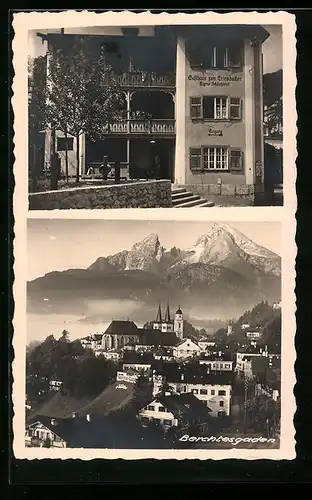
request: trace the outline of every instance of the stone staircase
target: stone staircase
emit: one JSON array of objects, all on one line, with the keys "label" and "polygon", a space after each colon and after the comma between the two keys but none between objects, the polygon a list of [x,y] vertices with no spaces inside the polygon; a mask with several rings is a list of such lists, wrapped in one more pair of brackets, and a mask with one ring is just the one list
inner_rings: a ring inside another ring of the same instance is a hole
[{"label": "stone staircase", "polygon": [[203,207],[212,207],[215,205],[213,202],[209,202],[207,199],[203,198],[199,195],[195,195],[191,192],[184,188],[180,188],[172,186],[172,202],[174,208],[180,208]]}]

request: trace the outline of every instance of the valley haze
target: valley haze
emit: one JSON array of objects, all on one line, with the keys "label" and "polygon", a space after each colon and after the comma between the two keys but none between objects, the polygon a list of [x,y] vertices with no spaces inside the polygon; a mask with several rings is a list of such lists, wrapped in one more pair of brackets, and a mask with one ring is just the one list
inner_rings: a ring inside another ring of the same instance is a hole
[{"label": "valley haze", "polygon": [[[68,330],[72,339],[105,330],[112,319],[131,319],[139,326],[155,319],[158,303],[164,304],[169,301],[172,310],[179,305],[183,308],[184,318],[197,328],[204,328],[212,334],[210,319],[225,320],[239,316],[262,300],[276,301],[281,299],[281,258],[278,254],[280,233],[279,224],[270,222],[220,223],[157,221],[79,221],[38,219],[28,221],[28,258],[30,279],[27,284],[27,341],[42,340],[49,334],[60,335],[63,329]],[[87,265],[73,266],[70,262],[76,262],[80,254],[84,254],[82,261],[88,257],[88,250],[94,260]],[[53,268],[53,260],[57,270],[36,275],[35,269]],[[114,245],[120,250],[108,255],[115,235]],[[109,234],[113,224],[116,234]],[[132,241],[127,240],[125,233],[131,235]],[[269,249],[274,243],[276,251]],[[62,266],[56,264],[62,258]],[[38,255],[38,240],[41,255]],[[59,245],[56,253],[55,242]],[[103,238],[103,231],[108,242]]]}]

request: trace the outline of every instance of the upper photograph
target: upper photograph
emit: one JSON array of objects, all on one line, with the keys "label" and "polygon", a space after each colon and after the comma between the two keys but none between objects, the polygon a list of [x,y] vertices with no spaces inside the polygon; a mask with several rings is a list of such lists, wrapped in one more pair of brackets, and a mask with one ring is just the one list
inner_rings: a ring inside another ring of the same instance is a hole
[{"label": "upper photograph", "polygon": [[171,208],[253,206],[270,206],[283,205],[283,96],[282,25],[250,25],[226,24],[220,25],[111,26],[29,30],[28,101],[28,182],[29,210],[144,208]]}]

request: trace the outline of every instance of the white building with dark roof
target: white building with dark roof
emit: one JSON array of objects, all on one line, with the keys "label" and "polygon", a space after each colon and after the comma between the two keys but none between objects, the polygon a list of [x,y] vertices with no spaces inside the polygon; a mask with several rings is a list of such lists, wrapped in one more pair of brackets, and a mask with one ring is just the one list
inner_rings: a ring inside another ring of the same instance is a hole
[{"label": "white building with dark roof", "polygon": [[192,340],[193,339],[186,338],[181,340],[174,346],[173,351],[173,356],[176,360],[180,360],[189,358],[200,355],[201,350],[197,343]]},{"label": "white building with dark roof", "polygon": [[170,389],[179,394],[191,393],[204,403],[211,409],[211,416],[214,417],[226,415],[230,415],[231,409],[231,404],[232,388],[234,377],[232,372],[225,372],[213,373],[204,365],[199,365],[199,363],[164,363],[154,372],[153,379],[155,386],[159,389],[165,382]]},{"label": "white building with dark roof", "polygon": [[198,424],[207,425],[211,410],[201,402],[192,394],[172,394],[168,391],[163,394],[159,394],[150,402],[139,410],[138,417],[142,424],[147,424],[153,421],[165,428],[169,428],[173,426],[181,426],[181,427],[193,424]]}]

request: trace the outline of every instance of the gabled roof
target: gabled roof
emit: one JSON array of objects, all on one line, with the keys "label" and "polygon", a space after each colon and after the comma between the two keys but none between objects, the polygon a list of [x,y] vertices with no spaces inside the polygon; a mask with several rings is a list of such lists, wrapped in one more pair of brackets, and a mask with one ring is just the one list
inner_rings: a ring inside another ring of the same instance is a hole
[{"label": "gabled roof", "polygon": [[105,334],[118,335],[138,335],[139,333],[137,325],[132,321],[114,320],[112,320],[112,321],[107,329],[104,333]]},{"label": "gabled roof", "polygon": [[[140,440],[140,436],[134,432],[139,430],[139,424],[133,429],[130,423],[130,431],[124,420],[120,422],[114,415],[111,417],[99,417],[92,415],[91,422],[87,421],[86,417],[81,417],[62,419],[55,418],[56,424],[51,430],[64,439],[69,447],[74,448],[116,448],[135,447],[135,443]],[[32,424],[39,421],[48,427],[51,417],[38,416],[33,419]],[[123,385],[129,385],[123,382],[122,382]]]},{"label": "gabled roof", "polygon": [[184,417],[193,417],[200,418],[203,422],[207,418],[212,410],[208,407],[191,393],[185,393],[185,394],[165,396],[166,395],[157,395],[154,399],[154,401],[157,400],[177,418]]},{"label": "gabled roof", "polygon": [[179,340],[173,332],[162,332],[156,329],[141,329],[141,337],[139,343],[139,345],[153,346],[157,347],[162,346],[175,346]]},{"label": "gabled roof", "polygon": [[[31,418],[27,423],[26,427],[29,427],[37,423],[41,423],[43,425],[63,440],[67,442],[71,437],[74,430],[75,419],[63,418],[53,418],[46,416],[40,415]],[[53,424],[52,422],[56,422]]]},{"label": "gabled roof", "polygon": [[137,364],[149,364],[153,362],[154,360],[153,355],[149,353],[145,353],[141,354],[136,352],[137,351],[127,351],[123,353],[122,363],[127,364],[132,364],[130,363]]},{"label": "gabled roof", "polygon": [[185,338],[181,340],[176,344],[176,347],[183,345],[185,342],[190,341],[196,345],[198,348],[198,343],[196,342],[191,338]]},{"label": "gabled roof", "polygon": [[223,362],[233,362],[233,359],[232,359],[230,354],[226,353],[221,356],[212,355],[206,356],[204,355],[199,358],[200,361]]},{"label": "gabled roof", "polygon": [[232,371],[214,372],[216,371],[208,371],[206,364],[192,363],[188,363],[184,364],[180,363],[163,362],[157,366],[155,364],[156,374],[163,375],[168,383],[185,383],[198,384],[221,385],[232,385],[234,379],[234,375]]}]

